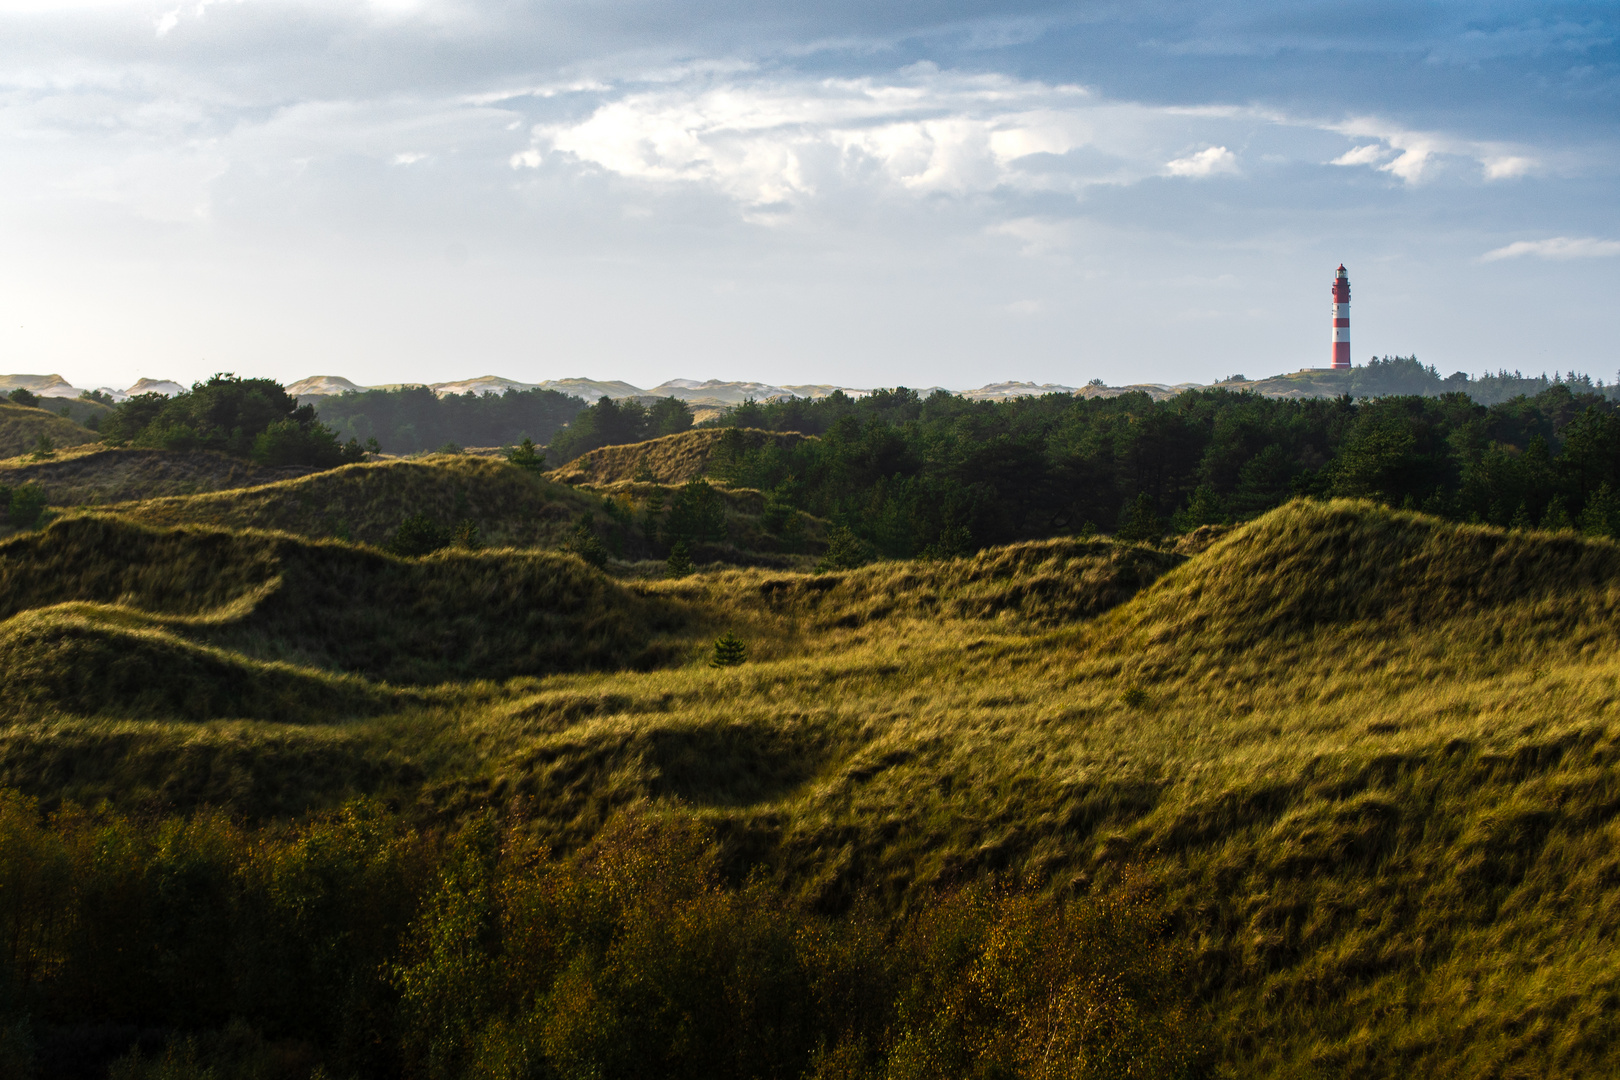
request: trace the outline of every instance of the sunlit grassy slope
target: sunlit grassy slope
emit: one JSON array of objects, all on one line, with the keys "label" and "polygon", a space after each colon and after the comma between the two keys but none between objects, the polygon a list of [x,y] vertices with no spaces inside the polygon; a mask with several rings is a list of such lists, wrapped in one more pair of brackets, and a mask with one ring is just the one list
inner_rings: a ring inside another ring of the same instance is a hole
[{"label": "sunlit grassy slope", "polygon": [[419,459],[361,463],[260,486],[188,496],[174,496],[113,504],[106,509],[130,519],[154,525],[205,524],[211,526],[275,529],[310,536],[346,537],[364,543],[385,544],[406,516],[422,512],[448,523],[468,519],[480,526],[485,542],[495,545],[551,545],[564,540],[581,508],[600,504],[570,488],[535,478],[494,459],[457,455],[432,455]]},{"label": "sunlit grassy slope", "polygon": [[[275,481],[243,464],[237,475],[256,485],[118,502],[98,501],[97,510],[154,526],[203,525],[211,527],[265,529],[385,546],[407,516],[424,514],[445,526],[467,521],[476,526],[481,546],[556,549],[574,539],[577,525],[589,514],[613,555],[630,564],[649,560],[661,572],[663,554],[645,540],[645,501],[656,488],[667,507],[675,497],[672,485],[626,481],[603,485],[573,486],[520,470],[497,458],[442,453],[416,459],[367,462]],[[782,551],[785,544],[763,532],[759,520],[764,498],[757,491],[721,489],[718,493],[725,508],[726,539],[692,545],[692,557],[700,562],[812,562],[825,530],[822,523],[805,515],[801,522],[798,559]],[[112,461],[88,472],[89,477],[106,477]],[[42,478],[48,496],[55,504],[53,484]],[[154,461],[147,469],[156,477],[163,463]]]},{"label": "sunlit grassy slope", "polygon": [[640,479],[666,483],[681,483],[703,476],[722,437],[730,430],[748,450],[757,450],[770,442],[787,447],[806,437],[796,432],[774,432],[745,428],[741,429],[699,429],[632,444],[603,447],[589,452],[553,470],[549,475],[560,482],[605,484]]},{"label": "sunlit grassy slope", "polygon": [[48,460],[34,460],[31,455],[0,462],[0,482],[14,486],[31,482],[40,484],[52,506],[92,505],[232,489],[265,484],[300,476],[312,470],[297,468],[263,468],[215,451],[173,451],[134,449],[107,449],[93,443],[58,453]]},{"label": "sunlit grassy slope", "polygon": [[48,438],[55,447],[66,447],[99,441],[100,435],[72,421],[40,408],[25,407],[6,400],[0,400],[0,459],[33,452],[38,446],[42,436]]},{"label": "sunlit grassy slope", "polygon": [[[1357,503],[1291,503],[1187,558],[1099,541],[1045,541],[938,564],[886,564],[825,576],[737,570],[663,583],[615,584],[567,558],[504,551],[399,560],[347,545],[252,533],[147,530],[107,521],[68,521],[0,546],[1,641],[36,670],[0,739],[0,781],[45,797],[224,804],[247,816],[287,813],[372,791],[430,819],[492,804],[515,812],[539,838],[566,849],[591,836],[615,807],[646,799],[655,812],[700,818],[719,831],[734,867],[764,864],[791,898],[834,909],[863,891],[898,910],[920,905],[935,886],[998,870],[1078,891],[1105,886],[1134,864],[1155,881],[1191,954],[1226,1076],[1598,1076],[1616,1071],[1620,911],[1619,743],[1620,548],[1606,541],[1456,525]],[[143,662],[193,665],[205,685],[216,662],[287,677],[285,713],[224,705],[163,721],[151,702],[121,712],[50,682],[48,649],[141,634]],[[725,628],[749,642],[751,661],[730,670],[706,667],[704,645]],[[330,680],[333,706],[322,718],[304,702],[310,680]]]}]

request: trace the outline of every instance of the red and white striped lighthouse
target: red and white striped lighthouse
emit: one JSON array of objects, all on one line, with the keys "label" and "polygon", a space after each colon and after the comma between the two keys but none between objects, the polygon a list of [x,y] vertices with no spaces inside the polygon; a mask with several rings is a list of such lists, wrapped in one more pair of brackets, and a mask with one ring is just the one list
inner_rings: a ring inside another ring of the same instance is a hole
[{"label": "red and white striped lighthouse", "polygon": [[1351,368],[1349,316],[1350,287],[1346,268],[1341,264],[1338,268],[1332,286],[1334,301],[1332,327],[1332,357],[1331,368],[1336,369],[1347,369]]}]

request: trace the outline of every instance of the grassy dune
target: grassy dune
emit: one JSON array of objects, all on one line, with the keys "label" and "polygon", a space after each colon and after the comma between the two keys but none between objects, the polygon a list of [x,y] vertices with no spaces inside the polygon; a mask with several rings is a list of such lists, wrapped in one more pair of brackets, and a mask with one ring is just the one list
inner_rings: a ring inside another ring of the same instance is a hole
[{"label": "grassy dune", "polygon": [[[624,480],[602,485],[567,485],[522,471],[499,459],[447,453],[409,460],[369,462],[268,482],[262,472],[240,463],[235,479],[257,485],[209,491],[200,480],[190,481],[202,492],[118,502],[96,500],[95,511],[158,527],[190,525],[275,531],[385,546],[407,516],[425,514],[446,526],[467,521],[476,526],[483,547],[558,549],[575,540],[577,526],[588,515],[614,558],[618,574],[662,576],[666,547],[647,541],[646,506],[654,491],[668,508],[678,490],[671,485]],[[760,518],[765,499],[757,490],[716,488],[725,510],[725,539],[691,544],[691,555],[699,564],[810,566],[824,545],[826,523],[807,515],[799,515],[797,539],[791,545],[764,530]],[[157,478],[171,466],[163,459],[138,467],[110,454],[104,464],[85,466],[87,486],[108,482],[108,473],[118,467]],[[53,503],[57,488],[44,478]]]},{"label": "grassy dune", "polygon": [[26,456],[0,463],[0,483],[16,486],[33,481],[42,485],[52,506],[91,505],[244,488],[296,477],[311,471],[299,468],[263,468],[215,451],[176,451],[104,448],[89,444],[51,459],[37,462]]},{"label": "grassy dune", "polygon": [[[760,865],[783,896],[817,910],[840,910],[863,895],[891,912],[917,911],[940,887],[1000,871],[1068,895],[1110,890],[1131,868],[1163,898],[1211,1030],[1216,1076],[1590,1076],[1616,1072],[1620,957],[1609,945],[1620,926],[1620,658],[1620,547],[1605,541],[1459,525],[1353,502],[1296,503],[1231,532],[1189,557],[1089,540],[1026,544],[939,564],[884,564],[820,577],[742,569],[668,582],[616,584],[567,559],[505,551],[398,560],[359,548],[256,533],[152,530],[84,518],[0,545],[5,639],[27,654],[59,626],[143,635],[147,647],[201,650],[194,663],[301,661],[285,714],[263,722],[217,719],[165,724],[113,715],[41,681],[0,735],[4,782],[41,796],[215,802],[252,817],[289,813],[369,791],[430,822],[497,806],[544,848],[575,850],[623,806],[714,829],[732,871]],[[314,726],[296,706],[298,678],[340,680],[357,696]],[[726,628],[748,641],[748,664],[709,668],[704,645]],[[361,683],[354,678],[457,682],[408,692]],[[120,572],[94,570],[96,551],[122,551]],[[444,642],[399,622],[442,628]]]},{"label": "grassy dune", "polygon": [[[639,479],[666,484],[678,484],[703,476],[716,448],[727,429],[700,429],[627,445],[603,447],[580,456],[548,474],[553,480],[573,484],[608,484]],[[768,443],[787,446],[806,437],[796,432],[772,432],[738,428],[744,449],[757,450]]]},{"label": "grassy dune", "polygon": [[130,519],[162,527],[187,524],[279,530],[309,536],[341,537],[372,544],[385,544],[406,516],[423,512],[449,523],[466,519],[478,524],[486,543],[497,546],[554,546],[567,538],[580,511],[601,504],[567,487],[538,480],[497,460],[463,455],[432,455],[419,459],[356,464],[257,487],[196,495],[146,499],[110,505],[105,509]]},{"label": "grassy dune", "polygon": [[107,634],[154,628],[200,643],[229,647],[255,659],[285,661],[387,681],[416,683],[543,674],[563,670],[647,667],[670,652],[661,635],[684,618],[672,603],[632,592],[569,556],[529,551],[445,551],[420,559],[401,559],[373,549],[271,533],[193,528],[157,530],[106,515],[69,518],[0,545],[0,616],[11,616],[4,628],[36,609],[58,604],[107,625]]},{"label": "grassy dune", "polygon": [[29,453],[36,449],[42,436],[47,438],[57,447],[69,447],[100,441],[99,434],[44,409],[21,406],[6,400],[0,400],[0,460]]}]

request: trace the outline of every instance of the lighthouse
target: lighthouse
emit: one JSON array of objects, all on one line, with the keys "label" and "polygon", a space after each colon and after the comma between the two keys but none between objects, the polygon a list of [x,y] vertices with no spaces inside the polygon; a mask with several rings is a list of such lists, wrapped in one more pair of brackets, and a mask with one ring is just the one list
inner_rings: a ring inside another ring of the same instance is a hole
[{"label": "lighthouse", "polygon": [[1334,302],[1332,324],[1332,370],[1351,368],[1349,317],[1350,286],[1346,269],[1342,263],[1338,268],[1332,284]]}]

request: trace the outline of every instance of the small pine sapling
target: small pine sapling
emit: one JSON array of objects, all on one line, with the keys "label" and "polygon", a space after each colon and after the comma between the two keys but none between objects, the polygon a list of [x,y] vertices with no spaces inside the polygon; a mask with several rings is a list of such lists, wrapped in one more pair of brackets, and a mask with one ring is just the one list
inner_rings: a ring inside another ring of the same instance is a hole
[{"label": "small pine sapling", "polygon": [[738,666],[747,660],[747,648],[745,643],[732,632],[728,632],[714,642],[710,666],[716,668]]},{"label": "small pine sapling", "polygon": [[509,463],[525,471],[536,472],[542,470],[545,464],[545,454],[537,449],[530,438],[525,437],[520,444],[506,449],[505,454]]}]

